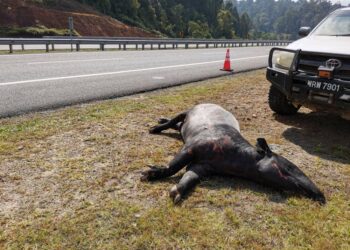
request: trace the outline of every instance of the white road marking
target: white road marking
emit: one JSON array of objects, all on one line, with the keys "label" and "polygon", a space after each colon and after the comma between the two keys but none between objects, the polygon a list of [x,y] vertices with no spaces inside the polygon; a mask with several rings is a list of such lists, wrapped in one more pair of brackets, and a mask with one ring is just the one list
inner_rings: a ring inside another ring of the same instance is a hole
[{"label": "white road marking", "polygon": [[[102,76],[113,75],[131,73],[140,72],[151,71],[155,70],[168,69],[184,67],[197,66],[201,65],[218,63],[223,62],[223,60],[219,60],[217,61],[213,61],[197,63],[186,64],[176,65],[158,67],[150,68],[137,69],[131,70],[127,70],[111,72],[97,73],[93,74],[77,75],[67,76],[57,77],[47,78],[28,80],[17,81],[0,83],[0,86],[4,86],[11,85],[27,83],[53,81],[70,79],[81,78],[95,77]],[[249,57],[232,59],[231,61],[247,60],[251,59],[255,59],[259,58],[268,57],[268,55],[263,55],[265,56],[261,56]]]},{"label": "white road marking", "polygon": [[26,57],[41,56],[46,55],[44,56],[59,55],[68,55],[66,54],[71,53],[71,55],[74,55],[76,53],[82,54],[87,53],[100,53],[99,51],[95,52],[61,52],[55,52],[57,51],[48,53],[47,52],[37,53],[17,54],[0,54],[0,58],[3,57],[24,57],[22,56]]},{"label": "white road marking", "polygon": [[54,61],[38,62],[34,62],[26,63],[29,65],[46,64],[64,63],[75,62],[83,62],[100,61],[110,61],[124,59],[122,58],[109,58],[107,59],[86,59],[74,60],[70,60]]},{"label": "white road marking", "polygon": [[225,57],[226,49],[225,51],[223,50],[220,52],[212,52],[200,53],[203,55],[223,55],[223,53]]},{"label": "white road marking", "polygon": [[152,77],[152,79],[157,80],[161,80],[165,79],[165,77],[159,76],[156,76]]}]

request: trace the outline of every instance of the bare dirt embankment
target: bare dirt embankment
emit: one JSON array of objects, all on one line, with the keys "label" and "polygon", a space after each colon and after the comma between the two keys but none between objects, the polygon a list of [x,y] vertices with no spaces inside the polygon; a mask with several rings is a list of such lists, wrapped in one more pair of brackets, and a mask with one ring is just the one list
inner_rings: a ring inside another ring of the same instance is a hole
[{"label": "bare dirt embankment", "polygon": [[[53,111],[0,120],[0,248],[23,249],[245,249],[350,249],[350,141],[349,122],[336,117],[303,109],[297,115],[289,117],[275,116],[268,107],[267,98],[269,84],[265,78],[265,71],[246,73],[131,97],[76,106]],[[217,103],[235,114],[240,123],[243,136],[254,144],[257,137],[265,137],[274,150],[294,162],[314,181],[325,194],[327,203],[324,207],[308,199],[279,192],[238,178],[224,177],[211,177],[202,181],[180,206],[174,208],[168,196],[168,189],[181,179],[182,172],[173,177],[154,183],[140,183],[140,173],[149,164],[166,165],[183,146],[178,133],[170,130],[158,135],[149,135],[148,130],[161,116],[170,117],[197,104],[206,102]]]},{"label": "bare dirt embankment", "polygon": [[154,34],[150,33],[138,28],[129,26],[122,23],[117,20],[97,12],[84,5],[74,1],[61,1],[60,7],[50,8],[39,5],[27,0],[0,0],[0,27],[26,27],[45,26],[46,28],[67,29],[68,25],[68,17],[74,17],[74,28],[81,36],[107,36],[130,37],[154,37]]}]

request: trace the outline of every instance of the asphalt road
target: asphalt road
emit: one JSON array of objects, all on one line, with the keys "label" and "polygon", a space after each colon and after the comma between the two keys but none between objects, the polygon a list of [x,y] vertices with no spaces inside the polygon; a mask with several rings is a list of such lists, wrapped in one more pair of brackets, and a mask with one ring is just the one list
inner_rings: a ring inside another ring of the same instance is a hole
[{"label": "asphalt road", "polygon": [[[28,112],[47,109],[95,100],[123,96],[139,92],[176,85],[229,74],[220,70],[223,65],[226,49],[214,49],[168,50],[139,51],[87,52],[33,54],[13,55],[0,55],[0,117],[10,116]],[[245,48],[231,48],[231,63],[235,72],[239,72],[267,66],[267,57],[270,47],[249,47]]]}]

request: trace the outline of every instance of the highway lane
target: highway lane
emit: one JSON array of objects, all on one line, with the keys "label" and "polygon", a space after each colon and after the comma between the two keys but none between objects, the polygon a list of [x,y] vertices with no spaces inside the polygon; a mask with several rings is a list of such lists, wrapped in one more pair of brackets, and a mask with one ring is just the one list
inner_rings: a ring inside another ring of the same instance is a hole
[{"label": "highway lane", "polygon": [[[9,116],[31,111],[47,109],[78,103],[127,95],[139,92],[186,83],[229,74],[219,70],[223,65],[226,49],[214,49],[168,50],[139,51],[119,51],[60,53],[0,55],[0,117]],[[249,47],[247,48],[231,48],[231,62],[235,72],[245,71],[267,66],[267,57],[270,47]]]}]

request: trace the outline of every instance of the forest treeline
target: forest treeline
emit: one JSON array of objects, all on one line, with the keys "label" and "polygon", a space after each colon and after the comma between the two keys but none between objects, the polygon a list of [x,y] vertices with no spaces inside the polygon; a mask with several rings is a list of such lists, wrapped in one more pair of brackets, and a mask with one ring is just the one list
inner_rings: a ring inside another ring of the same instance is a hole
[{"label": "forest treeline", "polygon": [[[170,37],[189,38],[231,38],[296,39],[299,26],[309,26],[313,27],[329,13],[333,10],[342,7],[338,4],[333,4],[325,0],[300,0],[296,1],[288,0],[212,0],[77,0],[82,3],[87,4],[107,15],[109,15],[125,23],[143,28],[149,31]],[[46,2],[54,2],[57,0],[46,0]]]},{"label": "forest treeline", "polygon": [[296,1],[288,0],[255,0],[257,1],[249,0],[243,0],[239,1],[235,0],[231,0],[232,4],[238,7],[238,12],[246,12],[251,17],[252,23],[252,28],[250,31],[251,36],[272,39],[293,39],[297,38],[297,33],[300,27],[305,26],[314,27],[325,17],[331,12],[338,8],[343,7],[339,4],[332,4],[331,2],[323,0],[300,0]]},{"label": "forest treeline", "polygon": [[230,2],[225,2],[221,0],[128,0],[78,0],[81,2],[87,4],[96,8],[103,13],[110,15],[125,23],[138,26],[151,31],[171,37],[216,38],[232,38],[237,37],[248,38],[252,25],[251,21],[247,13],[238,14],[237,7]]}]

